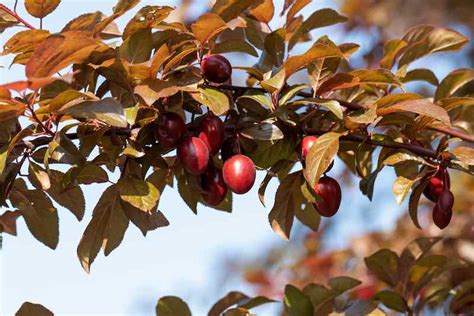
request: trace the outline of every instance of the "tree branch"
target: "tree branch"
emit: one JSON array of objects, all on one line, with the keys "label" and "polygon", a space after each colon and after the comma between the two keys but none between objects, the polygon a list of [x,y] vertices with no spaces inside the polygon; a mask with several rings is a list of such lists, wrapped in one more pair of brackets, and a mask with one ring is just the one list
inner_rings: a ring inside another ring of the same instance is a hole
[{"label": "tree branch", "polygon": [[[23,19],[15,12],[9,9],[9,8],[2,4],[0,4],[0,10],[2,10],[6,12],[14,17],[26,27],[32,30],[36,29],[36,28]],[[16,8],[16,3],[15,6]]]}]

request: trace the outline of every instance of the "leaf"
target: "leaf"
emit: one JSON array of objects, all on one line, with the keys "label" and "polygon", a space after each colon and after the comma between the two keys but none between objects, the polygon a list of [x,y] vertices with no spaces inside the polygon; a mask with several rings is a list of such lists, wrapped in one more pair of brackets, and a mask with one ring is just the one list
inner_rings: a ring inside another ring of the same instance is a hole
[{"label": "leaf", "polygon": [[36,190],[28,190],[23,182],[23,185],[15,185],[10,194],[10,200],[13,206],[19,209],[30,231],[36,239],[52,249],[57,247],[59,235],[59,223],[58,214],[50,199],[42,191]]},{"label": "leaf", "polygon": [[421,227],[418,221],[418,218],[417,213],[419,200],[424,190],[428,183],[428,178],[424,179],[418,184],[414,188],[409,200],[409,213],[411,218],[413,222],[417,228],[421,229]]},{"label": "leaf", "polygon": [[317,95],[322,95],[328,92],[336,91],[337,90],[344,89],[352,87],[359,85],[360,79],[352,75],[344,73],[338,73],[333,76],[321,84],[317,91]]},{"label": "leaf", "polygon": [[400,206],[408,193],[412,187],[416,180],[409,179],[402,176],[399,176],[394,183],[392,189],[394,195],[398,205]]},{"label": "leaf", "polygon": [[31,54],[39,44],[51,34],[45,30],[27,30],[19,32],[14,35],[4,44],[3,49],[2,55],[13,54],[18,54],[15,60],[15,63],[25,64],[28,59],[30,58]]},{"label": "leaf", "polygon": [[461,146],[454,148],[451,152],[452,154],[463,163],[467,164],[468,165],[474,165],[474,148]]},{"label": "leaf", "polygon": [[243,40],[226,40],[215,45],[212,51],[214,55],[215,54],[231,53],[236,52],[243,53],[256,57],[258,57],[258,53],[252,45],[251,45],[247,42]]},{"label": "leaf", "polygon": [[287,240],[290,238],[291,229],[293,224],[295,208],[300,207],[303,200],[299,190],[302,180],[300,171],[295,173],[288,175],[281,183],[276,192],[274,205],[268,216],[271,227],[278,235]]},{"label": "leaf", "polygon": [[142,81],[142,84],[135,86],[134,92],[140,96],[144,100],[146,104],[151,105],[156,101],[161,98],[169,97],[174,95],[179,92],[179,88],[171,82],[157,79],[150,79],[148,80]]},{"label": "leaf", "polygon": [[409,43],[409,45],[401,56],[398,67],[400,68],[424,56],[438,52],[455,51],[463,47],[468,41],[466,37],[455,31],[450,29],[430,26],[420,26],[412,29],[404,36],[403,40]]},{"label": "leaf", "polygon": [[250,11],[250,15],[254,17],[257,21],[261,22],[266,23],[268,24],[272,19],[274,15],[275,9],[273,2],[273,0],[264,0],[261,4],[257,6]]},{"label": "leaf", "polygon": [[241,308],[247,309],[251,309],[265,304],[277,302],[275,301],[263,296],[258,296],[256,297],[247,299],[237,305]]},{"label": "leaf", "polygon": [[362,69],[351,71],[349,74],[359,78],[360,83],[380,85],[394,85],[399,87],[403,86],[401,82],[390,70],[381,68],[379,69]]},{"label": "leaf", "polygon": [[378,278],[382,281],[392,286],[394,286],[398,283],[399,279],[399,259],[396,253],[388,249],[382,249],[368,257],[364,258],[364,261],[368,269]]},{"label": "leaf", "polygon": [[439,106],[431,102],[426,99],[419,99],[417,100],[409,100],[400,102],[393,105],[378,109],[377,112],[378,115],[383,116],[393,113],[402,112],[409,112],[416,113],[422,115],[427,116],[440,121],[445,124],[449,126],[451,123],[450,118],[446,110]]},{"label": "leaf", "polygon": [[202,43],[206,43],[208,41],[214,36],[223,31],[228,27],[226,23],[219,15],[212,13],[205,13],[199,17],[197,21],[191,25],[191,29],[195,36],[197,40]]},{"label": "leaf", "polygon": [[265,37],[263,54],[259,63],[261,63],[265,65],[269,64],[270,67],[272,65],[276,67],[281,67],[285,57],[285,38],[284,40],[285,34],[283,28],[279,28],[269,34]]},{"label": "leaf", "polygon": [[223,20],[227,22],[237,17],[245,11],[250,8],[254,8],[263,3],[264,0],[217,0],[211,10],[211,12],[220,16]]},{"label": "leaf", "polygon": [[450,73],[443,79],[435,93],[435,100],[440,100],[451,96],[455,93],[461,88],[468,83],[474,80],[474,69],[459,69]]},{"label": "leaf", "polygon": [[260,86],[266,90],[271,93],[273,93],[282,89],[285,83],[285,78],[286,78],[285,74],[285,70],[283,67],[281,70],[277,72],[274,76],[266,80],[260,82]]},{"label": "leaf", "polygon": [[93,215],[92,219],[86,228],[77,249],[77,254],[81,264],[85,271],[89,273],[92,264],[102,246],[106,256],[119,246],[123,239],[125,233],[128,227],[128,219],[124,212],[123,207],[117,186],[113,185],[104,191],[93,211]]},{"label": "leaf", "polygon": [[135,7],[140,1],[141,0],[118,0],[117,4],[113,7],[113,14],[110,16],[101,20],[96,26],[95,24],[93,35],[96,35],[106,30],[113,21]]},{"label": "leaf", "polygon": [[134,33],[122,43],[119,50],[120,54],[120,57],[126,59],[129,63],[134,64],[142,63],[148,61],[150,58],[153,47],[152,44],[152,38],[151,29],[144,29]]},{"label": "leaf", "polygon": [[113,98],[109,97],[104,99],[96,101],[87,101],[76,104],[67,104],[59,109],[58,112],[75,118],[94,119],[100,120],[112,126],[119,127],[127,127],[127,121],[125,117],[123,106]]},{"label": "leaf", "polygon": [[123,205],[124,211],[127,216],[132,222],[136,226],[138,227],[144,236],[146,236],[148,232],[157,229],[157,228],[169,226],[169,222],[166,218],[162,212],[158,211],[145,212],[130,205],[125,203]]},{"label": "leaf", "polygon": [[16,118],[19,116],[23,114],[26,109],[26,105],[25,104],[18,101],[10,100],[6,100],[0,99],[0,122],[8,121],[8,120]]},{"label": "leaf", "polygon": [[284,302],[285,310],[289,316],[313,316],[314,313],[313,308],[311,301],[308,296],[307,296],[297,288],[291,285],[286,285],[285,290]]},{"label": "leaf", "polygon": [[109,181],[109,178],[107,172],[99,166],[92,164],[87,164],[79,168],[72,168],[71,171],[75,173],[75,178],[78,182],[80,184],[104,183]]},{"label": "leaf", "polygon": [[238,132],[243,136],[251,139],[266,140],[278,140],[284,137],[283,133],[277,126],[267,122],[263,122],[248,128],[246,128]]},{"label": "leaf", "polygon": [[30,180],[31,183],[35,182],[39,184],[39,188],[45,191],[49,190],[51,187],[51,182],[48,173],[42,168],[38,165],[31,161],[30,160],[29,167],[29,171],[28,176]]},{"label": "leaf", "polygon": [[62,183],[64,175],[62,172],[54,170],[49,170],[49,172],[51,183],[51,188],[47,192],[57,203],[66,208],[70,210],[76,217],[80,222],[84,216],[85,210],[85,198],[82,189],[78,185],[64,188]]},{"label": "leaf", "polygon": [[313,0],[296,0],[291,7],[287,14],[286,18],[286,22],[287,26],[291,23],[298,12],[299,12]]},{"label": "leaf", "polygon": [[25,7],[28,12],[28,13],[37,18],[43,18],[48,15],[56,9],[59,4],[60,4],[61,0],[25,0]]},{"label": "leaf", "polygon": [[191,312],[187,304],[181,299],[177,297],[171,296],[161,297],[156,306],[156,316],[191,316]]},{"label": "leaf", "polygon": [[160,196],[160,192],[158,190],[154,185],[147,181],[145,181],[135,177],[130,176],[120,180],[117,185],[119,190],[121,199],[126,202],[139,209],[145,211],[150,211],[156,206]]},{"label": "leaf", "polygon": [[199,91],[201,93],[193,93],[192,96],[195,100],[204,105],[208,107],[215,115],[219,116],[224,114],[228,111],[230,107],[230,103],[228,98],[226,94],[216,89],[206,88],[200,88]]},{"label": "leaf", "polygon": [[304,207],[303,208],[299,207],[295,207],[295,215],[298,220],[304,225],[308,227],[312,230],[314,231],[318,231],[319,229],[320,224],[321,220],[321,217],[317,211],[312,203],[306,203]]},{"label": "leaf", "polygon": [[385,306],[391,309],[402,313],[406,313],[409,309],[409,308],[405,299],[399,294],[395,292],[388,290],[384,290],[379,292],[375,295],[374,299],[381,301]]},{"label": "leaf", "polygon": [[17,218],[21,216],[21,213],[18,211],[6,211],[1,215],[0,216],[0,231],[15,236],[17,235],[17,229],[16,222]]},{"label": "leaf", "polygon": [[287,169],[291,168],[294,164],[295,163],[290,160],[288,160],[284,159],[277,162],[268,170],[266,175],[264,179],[260,185],[258,191],[259,199],[263,206],[266,207],[265,203],[265,199],[264,197],[266,189],[269,183],[273,177],[277,176],[278,172],[282,171],[283,169]]},{"label": "leaf", "polygon": [[395,63],[396,58],[401,54],[406,47],[407,47],[408,43],[400,39],[395,39],[387,42],[384,46],[384,55],[380,62],[380,65],[382,68],[391,69]]},{"label": "leaf", "polygon": [[17,25],[19,23],[18,19],[1,8],[0,9],[0,34],[4,32],[7,28]]},{"label": "leaf", "polygon": [[52,312],[42,305],[29,302],[25,302],[15,314],[15,316],[55,316]]},{"label": "leaf", "polygon": [[208,313],[208,316],[219,316],[226,310],[230,307],[248,299],[249,297],[241,292],[233,291],[234,292],[230,292],[214,304]]},{"label": "leaf", "polygon": [[123,38],[126,39],[136,32],[145,29],[149,28],[156,27],[171,14],[174,8],[169,6],[154,6],[148,5],[141,8],[136,14],[127,24],[124,30],[123,34]]},{"label": "leaf", "polygon": [[338,151],[339,147],[339,138],[343,135],[333,132],[329,132],[317,138],[316,142],[314,144],[308,154],[306,160],[306,165],[304,173],[305,177],[309,184],[311,188],[314,188],[321,176],[327,169]]},{"label": "leaf", "polygon": [[303,54],[290,57],[286,60],[282,66],[285,70],[286,78],[288,78],[295,73],[309,65],[311,63],[317,60],[322,58],[337,57],[344,58],[342,51],[336,46],[332,46],[325,44],[316,42],[310,49]]},{"label": "leaf", "polygon": [[78,31],[70,31],[59,34],[51,35],[40,44],[36,48],[26,65],[26,77],[33,78],[47,77],[51,76],[60,70],[74,63],[80,63],[87,59],[91,53],[104,45],[99,40],[89,37],[85,33]]},{"label": "leaf", "polygon": [[344,276],[339,276],[341,277],[337,277],[331,278],[328,282],[328,284],[331,288],[331,290],[339,295],[344,293],[348,291],[361,284],[362,284],[362,282],[356,279],[350,277]]},{"label": "leaf", "polygon": [[155,54],[153,55],[151,59],[150,74],[149,78],[156,78],[159,71],[159,70],[169,56],[170,54],[168,46],[164,43],[160,48],[156,50]]},{"label": "leaf", "polygon": [[414,69],[412,70],[407,72],[406,75],[400,80],[404,83],[414,81],[425,81],[433,85],[434,86],[438,86],[439,82],[436,76],[431,70],[427,69]]},{"label": "leaf", "polygon": [[328,26],[347,21],[347,18],[340,15],[333,9],[326,8],[314,12],[308,19],[304,21],[291,38],[289,42],[289,49],[291,50],[298,41],[307,33],[317,28]]}]

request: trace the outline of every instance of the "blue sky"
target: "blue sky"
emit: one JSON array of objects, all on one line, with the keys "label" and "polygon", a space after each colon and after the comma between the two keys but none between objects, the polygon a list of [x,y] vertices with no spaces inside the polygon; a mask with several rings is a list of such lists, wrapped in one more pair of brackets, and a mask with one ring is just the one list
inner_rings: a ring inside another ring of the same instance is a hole
[{"label": "blue sky", "polygon": [[[99,185],[84,188],[87,211],[84,220],[79,223],[66,209],[58,208],[60,215],[60,244],[54,252],[36,241],[28,231],[22,219],[18,220],[18,237],[3,235],[3,248],[0,252],[0,315],[12,315],[25,300],[43,304],[59,315],[150,315],[158,298],[164,295],[178,295],[188,301],[195,315],[204,315],[212,304],[229,290],[250,290],[238,280],[221,285],[216,283],[215,273],[221,271],[220,260],[224,254],[238,259],[256,255],[271,246],[286,243],[271,231],[267,217],[269,210],[262,207],[257,197],[257,187],[265,174],[259,173],[254,190],[243,196],[234,196],[234,212],[230,215],[201,207],[198,216],[194,215],[182,201],[177,192],[167,188],[160,202],[160,208],[172,224],[168,227],[151,232],[145,239],[134,225],[130,227],[121,246],[105,259],[101,253],[93,265],[91,274],[86,274],[82,269],[76,256],[76,247],[89,220],[93,208],[105,186]],[[397,206],[391,194],[391,183],[394,179],[393,172],[385,171],[378,179],[373,205],[360,194],[356,186],[344,188],[344,197],[340,211],[332,220],[336,221],[331,246],[342,247],[352,235],[361,233],[367,229],[389,229],[404,208]],[[97,10],[108,13],[115,1],[64,0],[56,12],[45,18],[45,26],[56,32],[72,18],[81,14]],[[21,80],[24,72],[23,67],[14,66],[9,70],[0,68],[0,83]],[[254,61],[238,55],[230,55],[234,64],[247,65]],[[306,12],[320,7],[335,6],[335,1],[316,1]],[[277,182],[272,182],[267,191],[268,205],[272,205]],[[449,67],[442,59],[437,65],[438,73],[443,76]],[[142,5],[151,4],[174,5],[177,1],[142,1]],[[0,38],[1,45],[12,35],[14,31],[6,31]],[[333,32],[330,37],[337,42],[342,42],[341,32]],[[119,20],[119,25],[122,30],[125,22],[138,8]],[[0,65],[9,66],[11,57],[0,57]],[[196,5],[193,12],[198,13],[205,9]],[[337,175],[341,169],[338,162],[333,173]],[[260,315],[273,315],[270,311],[261,310]],[[14,1],[7,0],[5,4],[11,8]],[[19,12],[26,17],[21,3]],[[329,29],[323,29],[317,34],[323,34]],[[350,39],[360,43],[362,38]],[[242,83],[242,78],[236,78],[238,83]],[[368,217],[374,220],[367,224]]]}]

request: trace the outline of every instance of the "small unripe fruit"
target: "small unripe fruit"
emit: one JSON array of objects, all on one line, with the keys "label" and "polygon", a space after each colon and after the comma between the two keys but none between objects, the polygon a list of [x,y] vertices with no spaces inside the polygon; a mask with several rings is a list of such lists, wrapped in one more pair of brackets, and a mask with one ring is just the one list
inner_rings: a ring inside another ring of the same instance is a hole
[{"label": "small unripe fruit", "polygon": [[164,147],[168,148],[175,147],[184,134],[186,130],[185,121],[177,114],[172,112],[168,112],[163,115],[163,123],[155,127],[154,132],[155,137]]},{"label": "small unripe fruit", "polygon": [[341,189],[339,184],[336,180],[332,178],[327,176],[323,176],[315,186],[314,190],[319,197],[321,201],[317,201],[314,205],[316,209],[321,216],[328,217],[335,215],[338,210],[340,206],[341,200]]},{"label": "small unripe fruit", "polygon": [[177,155],[183,166],[186,171],[192,174],[197,175],[201,174],[205,172],[207,168],[209,160],[209,151],[206,145],[200,138],[194,137],[185,137],[179,144],[177,148]]},{"label": "small unripe fruit", "polygon": [[202,74],[204,78],[211,82],[218,83],[223,83],[230,79],[232,72],[232,67],[230,63],[224,56],[220,55],[207,55],[202,59],[201,64],[201,68]]},{"label": "small unripe fruit", "polygon": [[452,209],[445,209],[441,208],[439,204],[437,203],[434,207],[432,215],[433,217],[433,222],[441,229],[443,229],[448,226],[451,220],[452,216]]},{"label": "small unripe fruit", "polygon": [[316,142],[317,138],[316,136],[306,136],[302,139],[301,144],[301,157],[304,161],[305,160],[311,148],[315,142]]},{"label": "small unripe fruit", "polygon": [[252,160],[246,156],[239,154],[233,156],[224,163],[223,170],[224,181],[232,191],[238,194],[243,194],[248,192],[252,187],[255,181],[256,175],[256,171],[255,166]]},{"label": "small unripe fruit", "polygon": [[228,188],[224,181],[223,175],[221,170],[214,168],[209,168],[201,177],[201,186],[203,190],[202,196],[205,201],[209,204],[213,206],[217,206],[225,199],[227,192]]},{"label": "small unripe fruit", "polygon": [[441,170],[429,178],[429,181],[423,193],[424,193],[425,197],[434,202],[437,202],[438,198],[444,190],[445,188],[444,178],[446,177],[448,181],[447,186],[448,189],[450,186],[449,175],[445,169],[441,169]]},{"label": "small unripe fruit", "polygon": [[223,144],[225,137],[225,126],[221,119],[214,115],[207,115],[203,117],[199,125],[199,138],[201,138],[207,146],[212,156],[218,153]]}]

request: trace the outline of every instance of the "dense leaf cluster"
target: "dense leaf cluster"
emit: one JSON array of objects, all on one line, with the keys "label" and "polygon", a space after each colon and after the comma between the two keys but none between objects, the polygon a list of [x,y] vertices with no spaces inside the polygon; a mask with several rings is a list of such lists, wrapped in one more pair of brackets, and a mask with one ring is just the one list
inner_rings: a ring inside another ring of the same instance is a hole
[{"label": "dense leaf cluster", "polygon": [[[197,136],[200,120],[209,112],[223,119],[227,137],[236,140],[239,152],[248,156],[259,170],[268,172],[258,191],[263,205],[266,186],[275,176],[281,181],[269,219],[272,228],[284,238],[289,238],[294,217],[312,229],[318,230],[321,210],[316,210],[324,197],[317,194],[317,185],[337,156],[360,178],[360,191],[371,200],[377,175],[387,166],[393,166],[398,176],[392,189],[399,204],[410,194],[410,216],[418,227],[417,210],[418,202],[429,181],[440,170],[450,167],[473,175],[474,155],[472,131],[473,118],[466,109],[474,105],[474,98],[462,88],[474,79],[473,69],[456,69],[440,81],[431,70],[410,67],[412,63],[430,54],[460,50],[468,41],[466,37],[450,29],[423,25],[411,29],[401,38],[385,43],[382,58],[377,69],[352,69],[347,60],[360,48],[356,43],[335,43],[327,36],[312,40],[310,32],[314,29],[344,22],[348,20],[332,9],[318,10],[305,19],[299,12],[312,1],[285,1],[285,23],[274,31],[267,26],[276,11],[272,1],[219,1],[191,25],[166,20],[174,8],[166,6],[143,6],[120,33],[114,21],[138,4],[139,0],[119,0],[109,16],[99,12],[81,15],[68,22],[59,33],[52,34],[46,29],[37,29],[4,5],[0,5],[0,31],[17,25],[29,28],[13,35],[4,46],[2,55],[14,54],[13,64],[25,65],[25,80],[0,85],[0,195],[2,204],[9,209],[0,218],[2,231],[15,234],[15,219],[22,215],[35,238],[54,249],[59,239],[57,204],[67,208],[81,221],[85,213],[85,200],[81,186],[111,182],[96,206],[78,248],[79,261],[87,272],[102,247],[106,256],[121,243],[130,221],[144,233],[169,224],[157,207],[164,187],[176,187],[185,202],[196,213],[198,204],[207,204],[199,175],[189,172],[182,157],[177,159],[174,149],[157,141],[154,131],[162,126],[165,113],[175,112],[185,120],[187,135]],[[254,66],[233,65],[233,71],[247,72],[247,87],[232,86],[232,77],[220,84],[202,77],[201,61],[209,54],[223,54],[231,52],[248,54],[260,58]],[[27,1],[25,5],[28,12],[41,20],[58,6],[60,1]],[[405,91],[405,82],[425,81],[435,87],[435,94],[429,97]],[[319,136],[301,164],[300,141],[307,135]],[[223,202],[213,207],[230,213],[232,194],[230,190]],[[218,149],[209,160],[219,170],[224,163]],[[302,54],[293,54],[294,46],[308,42],[312,45]],[[110,180],[115,171],[121,174],[117,181]]]}]

